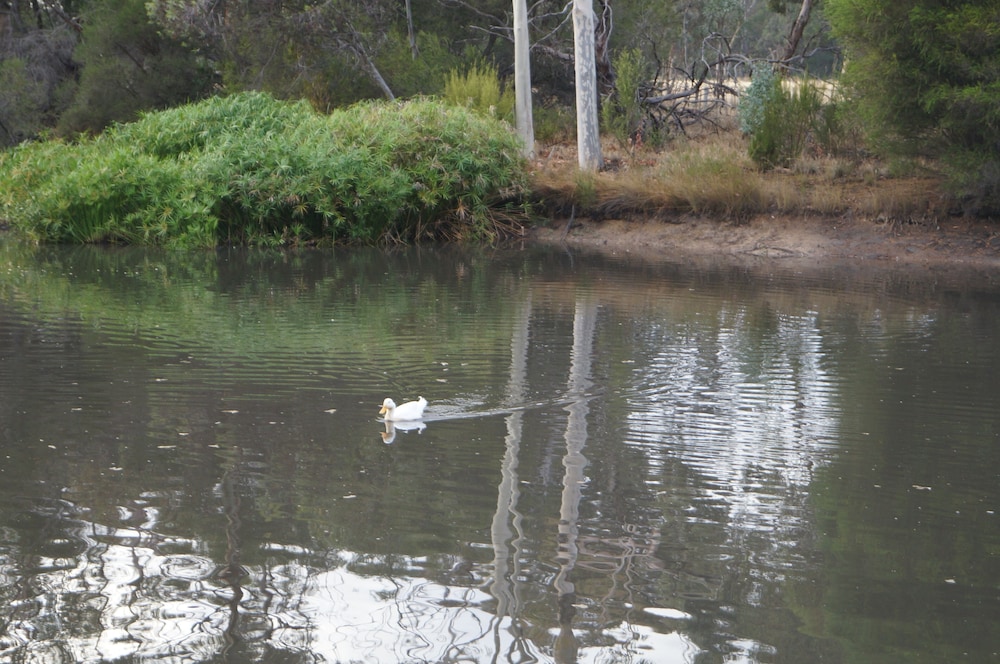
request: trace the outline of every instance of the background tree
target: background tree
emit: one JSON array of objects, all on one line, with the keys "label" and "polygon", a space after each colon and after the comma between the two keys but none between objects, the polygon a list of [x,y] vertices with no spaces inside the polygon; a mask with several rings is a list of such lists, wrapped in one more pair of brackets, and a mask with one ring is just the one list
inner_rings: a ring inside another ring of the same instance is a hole
[{"label": "background tree", "polygon": [[926,155],[945,158],[955,190],[964,200],[969,210],[984,213],[1000,212],[1000,0],[983,0],[942,3],[937,0],[827,0],[829,20],[846,50],[848,64],[845,75],[871,132],[883,149],[898,153]]},{"label": "background tree", "polygon": [[[316,4],[301,0],[265,0],[249,3],[226,0],[210,3],[193,0],[147,0],[147,10],[171,35],[197,44],[199,51],[218,65],[227,88],[234,90],[266,90],[280,97],[308,97],[320,107],[377,95],[391,98],[396,95],[377,64],[378,55],[386,45],[397,20],[405,24],[403,8],[390,0],[329,0]],[[336,89],[359,89],[362,94],[338,100]],[[359,76],[365,80],[366,86],[357,86]]]},{"label": "background tree", "polygon": [[786,43],[785,47],[781,54],[780,59],[784,61],[790,61],[795,57],[807,26],[811,15],[813,4],[813,0],[803,0],[798,13],[792,24]]},{"label": "background tree", "polygon": [[81,65],[79,83],[69,106],[59,119],[58,128],[65,134],[87,131],[98,132],[110,123],[134,120],[142,110],[161,109],[202,98],[208,93],[214,80],[213,74],[207,63],[176,40],[163,35],[148,19],[142,0],[102,0],[85,11],[81,39],[73,54],[74,60]]},{"label": "background tree", "polygon": [[[53,125],[69,106],[60,126],[65,131],[98,129],[106,122],[132,117],[136,112],[199,97],[210,83],[221,91],[265,90],[280,98],[308,98],[317,108],[328,109],[366,98],[440,93],[449,74],[477,62],[492,64],[505,81],[515,75],[514,24],[511,0],[258,0],[248,3],[231,0],[53,0],[41,3],[24,0],[0,0],[0,143],[15,143]],[[595,0],[594,61],[601,96],[613,95],[616,75],[611,63],[618,53],[638,48],[654,84],[648,108],[658,105],[657,95],[702,92],[706,75],[733,75],[747,58],[781,51],[802,0],[664,0]],[[538,107],[554,111],[537,122],[549,136],[573,132],[563,119],[576,94],[572,4],[559,0],[535,0],[526,7],[531,34],[531,84],[537,91]],[[801,53],[813,42],[816,8],[803,35]],[[143,1],[148,22],[137,9]]]},{"label": "background tree", "polygon": [[[614,50],[616,57],[628,50],[638,51],[643,66],[653,72],[641,91],[639,101],[645,112],[641,125],[645,139],[694,124],[711,122],[718,117],[719,108],[731,104],[757,62],[771,63],[786,71],[807,71],[814,75],[832,74],[836,60],[836,51],[819,0],[716,0],[649,3],[642,0],[614,0],[617,29]],[[619,102],[628,101],[617,95]]]},{"label": "background tree", "polygon": [[534,137],[530,64],[530,34],[528,28],[528,24],[526,0],[513,0],[513,31],[515,46],[515,122],[518,133],[524,145],[524,153],[527,158],[532,158],[535,152],[534,143]]},{"label": "background tree", "polygon": [[591,0],[574,0],[573,13],[575,52],[577,128],[577,140],[579,168],[584,171],[596,171],[601,167],[602,163],[598,117],[598,99],[595,51],[595,29],[596,21]]},{"label": "background tree", "polygon": [[79,66],[71,58],[77,39],[76,31],[65,25],[59,24],[47,29],[31,29],[18,32],[9,28],[0,40],[0,147],[7,147],[32,138],[45,129],[54,125],[71,98],[72,85]]},{"label": "background tree", "polygon": [[12,0],[0,0],[0,147],[6,147],[34,137],[40,132],[53,126],[72,96],[72,84],[80,68],[71,56],[82,27],[57,0],[43,3]]}]

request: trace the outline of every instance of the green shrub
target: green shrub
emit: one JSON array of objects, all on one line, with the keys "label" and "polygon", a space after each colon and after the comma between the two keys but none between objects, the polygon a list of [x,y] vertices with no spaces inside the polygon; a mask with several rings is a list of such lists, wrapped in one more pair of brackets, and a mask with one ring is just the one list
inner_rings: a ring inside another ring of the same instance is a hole
[{"label": "green shrub", "polygon": [[749,155],[759,167],[767,169],[779,166],[787,166],[802,154],[810,134],[814,128],[822,106],[820,94],[814,85],[807,79],[798,79],[785,82],[773,74],[764,74],[765,68],[756,78],[748,91],[745,110],[741,99],[741,129],[750,135],[749,146]]},{"label": "green shrub", "polygon": [[948,177],[949,191],[952,197],[961,202],[965,209],[974,214],[983,215],[1000,215],[1000,158],[996,153],[984,148],[980,151],[968,150],[956,150],[948,155],[945,164],[945,171]]},{"label": "green shrub", "polygon": [[509,86],[502,89],[495,66],[487,64],[473,64],[464,74],[452,69],[445,81],[443,97],[448,103],[458,106],[468,108],[482,115],[498,118],[508,122],[513,122],[515,98],[513,88]]},{"label": "green shrub", "polygon": [[502,229],[497,222],[518,211],[526,176],[517,138],[505,124],[423,98],[406,103],[366,102],[323,117],[306,104],[278,102],[266,94],[246,93],[146,115],[136,123],[119,125],[100,136],[75,143],[32,143],[0,156],[0,214],[36,240],[62,242],[131,242],[177,246],[210,246],[221,243],[275,244],[309,242],[412,240],[424,237],[493,237]]},{"label": "green shrub", "polygon": [[575,142],[576,130],[576,117],[574,111],[569,107],[559,104],[537,106],[533,107],[533,121],[536,140],[549,143],[562,143]]},{"label": "green shrub", "polygon": [[604,101],[601,110],[601,118],[604,131],[614,136],[624,148],[633,149],[640,143],[644,111],[641,98],[641,87],[647,79],[645,64],[641,53],[637,48],[620,52],[612,61],[616,75],[616,89],[614,95]]},{"label": "green shrub", "polygon": [[952,193],[964,203],[966,211],[987,215],[1000,213],[1000,195],[997,191],[1000,136],[1000,9],[996,0],[897,0],[830,0],[823,10],[847,58],[843,79],[851,94],[851,102],[863,120],[871,147],[884,155],[912,155],[942,160]]},{"label": "green shrub", "polygon": [[754,69],[752,81],[746,92],[740,97],[739,106],[740,130],[747,135],[753,135],[764,122],[765,109],[776,92],[780,83],[772,68],[768,65],[759,65]]},{"label": "green shrub", "polygon": [[471,53],[455,53],[451,51],[447,40],[440,35],[424,32],[416,33],[419,55],[414,59],[406,32],[393,31],[378,53],[377,63],[379,70],[390,83],[396,97],[407,98],[418,95],[440,95],[450,72],[475,58]]},{"label": "green shrub", "polygon": [[3,112],[3,121],[0,125],[0,148],[15,145],[38,134],[44,128],[44,110],[48,95],[43,82],[34,79],[31,75],[26,61],[16,57],[6,57],[0,61],[0,106]]}]

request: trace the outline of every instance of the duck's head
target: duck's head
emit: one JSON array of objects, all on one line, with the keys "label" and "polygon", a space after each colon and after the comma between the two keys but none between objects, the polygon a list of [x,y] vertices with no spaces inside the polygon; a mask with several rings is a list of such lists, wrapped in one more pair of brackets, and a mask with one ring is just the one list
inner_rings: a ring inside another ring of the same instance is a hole
[{"label": "duck's head", "polygon": [[381,408],[379,412],[380,415],[385,415],[395,409],[396,405],[391,398],[386,398],[383,402]]}]

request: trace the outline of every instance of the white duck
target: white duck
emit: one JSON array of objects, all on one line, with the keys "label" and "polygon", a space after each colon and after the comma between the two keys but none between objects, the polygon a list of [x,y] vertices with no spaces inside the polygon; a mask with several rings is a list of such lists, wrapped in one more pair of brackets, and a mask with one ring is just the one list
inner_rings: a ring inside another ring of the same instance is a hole
[{"label": "white duck", "polygon": [[397,406],[391,398],[386,398],[383,402],[379,414],[384,416],[386,421],[397,421],[418,420],[423,417],[423,412],[427,405],[428,401],[421,396],[417,401],[410,401]]}]

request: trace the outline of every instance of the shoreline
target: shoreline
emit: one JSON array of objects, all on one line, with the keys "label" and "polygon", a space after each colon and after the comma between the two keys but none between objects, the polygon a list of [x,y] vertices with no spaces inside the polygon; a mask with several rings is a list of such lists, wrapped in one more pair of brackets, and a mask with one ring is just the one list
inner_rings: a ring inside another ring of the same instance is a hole
[{"label": "shoreline", "polygon": [[950,218],[941,222],[913,223],[856,219],[849,214],[837,217],[760,214],[740,222],[689,215],[669,220],[646,218],[596,220],[586,217],[574,219],[567,233],[567,219],[560,219],[547,226],[536,226],[527,230],[527,236],[534,242],[575,247],[648,258],[671,259],[698,258],[740,263],[783,265],[791,267],[902,266],[933,270],[973,271],[1000,274],[1000,226],[987,221],[963,218]]}]

